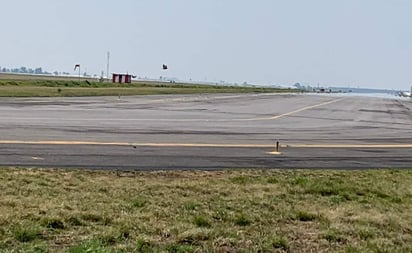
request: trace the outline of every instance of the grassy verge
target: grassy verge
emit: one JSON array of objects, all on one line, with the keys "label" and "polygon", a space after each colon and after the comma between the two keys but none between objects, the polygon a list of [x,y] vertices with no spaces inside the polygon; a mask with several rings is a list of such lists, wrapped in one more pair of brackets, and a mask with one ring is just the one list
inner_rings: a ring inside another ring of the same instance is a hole
[{"label": "grassy verge", "polygon": [[150,82],[135,82],[131,84],[124,84],[120,85],[107,82],[92,82],[68,80],[58,80],[0,80],[0,97],[33,97],[78,96],[101,96],[134,95],[170,94],[184,94],[207,93],[252,93],[275,92],[290,92],[290,89],[281,89],[253,87],[221,86],[209,85],[186,84],[172,83]]},{"label": "grassy verge", "polygon": [[282,170],[256,171],[247,170],[207,172],[123,172],[2,168],[0,174],[0,252],[327,252],[412,252],[412,171],[407,170],[331,171],[286,171]]}]

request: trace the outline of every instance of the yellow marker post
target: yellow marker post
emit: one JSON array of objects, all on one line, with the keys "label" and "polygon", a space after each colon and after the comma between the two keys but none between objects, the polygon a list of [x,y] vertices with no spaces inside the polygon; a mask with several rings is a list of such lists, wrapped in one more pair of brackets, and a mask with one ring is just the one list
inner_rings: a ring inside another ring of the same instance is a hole
[{"label": "yellow marker post", "polygon": [[269,152],[269,154],[276,155],[281,155],[280,148],[280,146],[279,141],[276,141],[276,144],[275,151],[271,152]]}]

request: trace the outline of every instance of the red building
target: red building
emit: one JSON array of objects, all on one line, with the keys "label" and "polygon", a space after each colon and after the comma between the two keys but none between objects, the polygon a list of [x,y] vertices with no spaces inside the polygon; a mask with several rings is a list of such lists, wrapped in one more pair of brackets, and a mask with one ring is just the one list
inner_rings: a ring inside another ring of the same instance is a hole
[{"label": "red building", "polygon": [[115,83],[131,83],[132,75],[126,74],[112,74],[112,82]]}]

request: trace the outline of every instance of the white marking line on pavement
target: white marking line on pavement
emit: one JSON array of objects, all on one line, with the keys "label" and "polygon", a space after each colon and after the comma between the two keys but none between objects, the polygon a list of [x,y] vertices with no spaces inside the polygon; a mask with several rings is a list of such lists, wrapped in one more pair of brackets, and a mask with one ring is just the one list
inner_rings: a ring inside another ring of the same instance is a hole
[{"label": "white marking line on pavement", "polygon": [[412,144],[288,144],[290,145],[286,145],[283,147],[296,148],[384,148],[412,148]]},{"label": "white marking line on pavement", "polygon": [[266,117],[249,119],[244,119],[247,120],[273,120],[281,118],[304,111],[318,107],[334,103],[338,102],[346,98],[340,98],[334,100],[325,102],[318,104],[310,106],[307,106],[296,110],[278,115],[270,117]]},{"label": "white marking line on pavement", "polygon": [[30,157],[34,160],[44,160],[44,158],[38,157]]},{"label": "white marking line on pavement", "polygon": [[272,152],[268,152],[268,154],[275,155],[280,155],[283,153],[274,151]]},{"label": "white marking line on pavement", "polygon": [[125,146],[148,147],[207,147],[238,148],[270,148],[274,147],[273,145],[257,144],[223,144],[201,143],[138,143],[116,142],[105,142],[83,141],[31,141],[9,140],[0,140],[0,144],[11,144],[42,145],[86,145],[109,146]]},{"label": "white marking line on pavement", "polygon": [[[214,143],[139,143],[117,142],[108,142],[86,141],[53,141],[49,140],[39,141],[8,140],[7,140],[0,140],[0,144],[11,144],[42,145],[87,145],[110,146],[125,146],[148,147],[205,147],[228,148],[274,148],[276,145],[262,144],[236,144]],[[344,144],[284,144],[279,146],[282,148],[412,148],[412,144],[405,143],[405,144]]]}]

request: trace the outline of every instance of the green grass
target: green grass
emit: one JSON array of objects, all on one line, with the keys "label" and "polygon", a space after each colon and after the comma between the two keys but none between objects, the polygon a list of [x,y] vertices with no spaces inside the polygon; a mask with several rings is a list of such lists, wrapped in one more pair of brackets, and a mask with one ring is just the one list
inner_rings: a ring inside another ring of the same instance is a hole
[{"label": "green grass", "polygon": [[292,90],[286,89],[267,88],[255,87],[222,86],[212,85],[189,84],[175,83],[151,82],[134,82],[130,84],[124,84],[120,85],[109,82],[97,82],[93,81],[87,82],[84,80],[79,81],[69,79],[65,80],[59,79],[55,79],[45,80],[41,79],[31,80],[22,78],[22,80],[12,79],[0,79],[0,97],[63,97],[86,96],[112,96],[143,95],[166,94],[187,94],[210,93],[257,93],[280,92],[289,92]]},{"label": "green grass", "polygon": [[32,241],[39,237],[40,233],[39,233],[38,229],[30,227],[30,225],[26,225],[21,227],[15,228],[13,232],[15,240],[20,242],[25,243]]},{"label": "green grass", "polygon": [[249,219],[243,214],[241,214],[237,216],[234,221],[234,224],[238,226],[247,226],[251,224],[252,223],[250,219]]},{"label": "green grass", "polygon": [[412,170],[375,170],[353,171],[302,170],[245,170],[205,172],[199,171],[138,172],[95,171],[3,168],[0,172],[0,252],[412,252]]},{"label": "green grass", "polygon": [[204,216],[196,216],[194,219],[193,223],[198,227],[211,227],[211,223],[209,222],[208,218],[207,218]]}]

